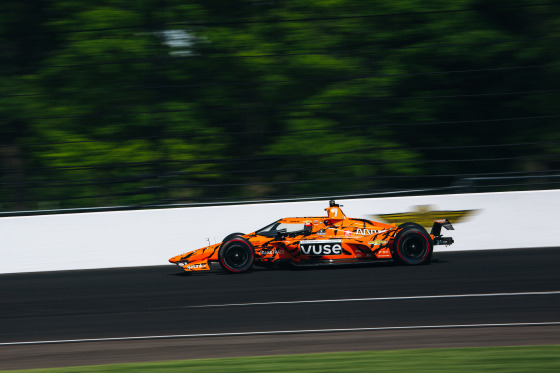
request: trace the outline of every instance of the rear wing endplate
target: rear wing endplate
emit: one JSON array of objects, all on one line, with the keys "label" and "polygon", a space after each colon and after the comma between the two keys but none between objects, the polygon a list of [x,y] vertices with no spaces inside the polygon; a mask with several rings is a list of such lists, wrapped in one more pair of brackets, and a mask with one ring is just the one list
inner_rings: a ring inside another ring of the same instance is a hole
[{"label": "rear wing endplate", "polygon": [[441,234],[441,228],[443,227],[448,230],[454,230],[454,228],[447,218],[442,220],[435,220],[432,228],[430,234],[436,236],[440,236]]}]

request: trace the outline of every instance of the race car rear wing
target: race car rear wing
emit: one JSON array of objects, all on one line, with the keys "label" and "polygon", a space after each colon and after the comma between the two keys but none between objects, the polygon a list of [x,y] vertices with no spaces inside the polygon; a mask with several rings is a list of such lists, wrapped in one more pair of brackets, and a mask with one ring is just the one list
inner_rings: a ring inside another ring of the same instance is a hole
[{"label": "race car rear wing", "polygon": [[430,234],[434,236],[433,241],[434,245],[450,245],[454,243],[453,237],[445,237],[441,236],[441,231],[442,227],[448,230],[454,230],[454,228],[447,218],[442,220],[435,220],[432,228]]}]

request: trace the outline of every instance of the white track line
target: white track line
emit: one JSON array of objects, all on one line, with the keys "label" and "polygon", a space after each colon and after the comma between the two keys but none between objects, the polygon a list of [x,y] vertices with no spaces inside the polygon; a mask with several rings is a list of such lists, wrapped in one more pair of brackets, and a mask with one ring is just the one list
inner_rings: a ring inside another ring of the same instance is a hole
[{"label": "white track line", "polygon": [[271,305],[292,304],[319,303],[351,302],[368,301],[383,301],[402,300],[425,299],[459,298],[482,297],[493,297],[516,296],[557,295],[555,294],[560,294],[560,291],[547,291],[543,292],[527,292],[505,293],[470,294],[440,295],[415,296],[393,297],[360,298],[346,299],[334,299],[314,300],[292,301],[282,301],[264,302],[244,303],[222,304],[214,304],[190,306],[184,306],[180,308],[196,308],[246,306]]},{"label": "white track line", "polygon": [[160,339],[183,338],[218,337],[235,336],[275,335],[286,334],[321,333],[351,332],[372,331],[403,330],[436,329],[467,328],[504,327],[554,326],[560,324],[560,320],[555,322],[511,323],[481,324],[445,325],[411,326],[376,327],[354,328],[328,329],[300,330],[270,331],[242,332],[218,333],[210,333],[175,335],[140,336],[136,337],[95,338],[89,339],[48,340],[46,341],[34,341],[12,342],[0,343],[0,346],[35,345],[44,344],[69,343],[105,342],[112,341],[124,341],[141,340]]}]

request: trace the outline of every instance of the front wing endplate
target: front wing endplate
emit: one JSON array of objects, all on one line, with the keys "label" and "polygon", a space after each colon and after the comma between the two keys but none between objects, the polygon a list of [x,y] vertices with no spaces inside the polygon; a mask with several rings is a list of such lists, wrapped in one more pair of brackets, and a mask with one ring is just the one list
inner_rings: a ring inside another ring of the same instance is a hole
[{"label": "front wing endplate", "polygon": [[204,261],[201,261],[190,263],[183,265],[183,270],[188,271],[199,271],[210,270],[210,268],[209,264],[207,260],[202,260]]}]

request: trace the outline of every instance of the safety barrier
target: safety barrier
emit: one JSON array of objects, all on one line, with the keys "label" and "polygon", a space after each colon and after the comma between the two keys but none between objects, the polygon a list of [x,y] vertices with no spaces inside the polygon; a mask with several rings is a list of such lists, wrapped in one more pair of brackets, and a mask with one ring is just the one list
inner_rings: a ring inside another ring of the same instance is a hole
[{"label": "safety barrier", "polygon": [[[231,232],[249,232],[254,231],[282,217],[323,215],[329,201],[297,202],[142,210],[13,217],[0,218],[0,273],[7,273],[159,265],[166,264],[169,257],[220,241]],[[557,232],[560,207],[560,190],[540,191],[441,195],[337,200],[348,217],[364,218],[387,222],[416,221],[430,227],[433,219],[448,218],[457,230],[448,233],[456,240],[451,247],[436,247],[436,251],[545,247],[560,246],[560,236]]]}]

